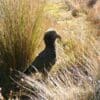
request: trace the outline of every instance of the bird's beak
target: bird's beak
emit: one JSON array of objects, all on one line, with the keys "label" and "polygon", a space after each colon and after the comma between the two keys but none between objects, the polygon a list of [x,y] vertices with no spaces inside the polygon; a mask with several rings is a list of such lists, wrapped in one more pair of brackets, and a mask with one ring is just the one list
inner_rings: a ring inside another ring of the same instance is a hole
[{"label": "bird's beak", "polygon": [[62,36],[58,35],[55,37],[58,38],[61,42],[61,37]]}]

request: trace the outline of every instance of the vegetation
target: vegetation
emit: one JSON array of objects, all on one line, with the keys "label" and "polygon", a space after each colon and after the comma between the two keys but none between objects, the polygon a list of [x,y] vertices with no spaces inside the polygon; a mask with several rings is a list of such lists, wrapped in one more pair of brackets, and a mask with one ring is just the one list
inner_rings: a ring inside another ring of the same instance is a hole
[{"label": "vegetation", "polygon": [[[95,94],[99,91],[99,85],[98,81],[100,77],[99,70],[100,60],[99,35],[98,35],[100,31],[98,27],[100,26],[99,22],[97,23],[96,15],[93,15],[95,22],[92,17],[93,12],[97,7],[92,8],[88,8],[85,1],[83,6],[78,0],[75,3],[74,0],[65,0],[65,2],[54,3],[50,2],[45,2],[41,0],[36,0],[38,1],[32,0],[1,0],[0,3],[0,60],[0,86],[3,90],[2,92],[4,96],[8,96],[9,94],[8,92],[13,89],[12,84],[16,83],[21,89],[14,93],[10,94],[9,98],[13,99],[13,95],[20,98],[24,95],[26,96],[30,96],[30,98],[36,98],[37,100],[41,99],[48,100],[54,100],[52,99],[63,100],[99,100],[100,95]],[[35,57],[42,49],[44,46],[42,42],[43,33],[49,28],[52,27],[57,30],[62,38],[62,41],[57,41],[57,63],[53,67],[49,75],[48,79],[44,80],[41,77],[40,73],[38,73],[32,77],[24,75],[23,72],[29,65]]]},{"label": "vegetation", "polygon": [[[33,59],[35,55],[35,50],[38,48],[41,41],[40,35],[42,34],[45,29],[44,27],[43,29],[43,23],[40,21],[43,20],[43,14],[45,5],[41,3],[41,5],[37,3],[41,1],[37,1],[37,2],[30,0],[9,0],[1,0],[0,3],[0,13],[1,11],[0,20],[2,28],[1,26],[0,30],[1,28],[0,35],[0,71],[1,71],[0,73],[1,75],[0,76],[2,79],[2,73],[3,75],[3,83],[5,82],[6,85],[8,84],[10,85],[8,81],[10,81],[9,78],[10,73],[11,75],[11,71],[16,70],[14,69],[18,70],[23,71],[28,67],[30,63]],[[7,87],[11,87],[9,86],[7,86]]]}]

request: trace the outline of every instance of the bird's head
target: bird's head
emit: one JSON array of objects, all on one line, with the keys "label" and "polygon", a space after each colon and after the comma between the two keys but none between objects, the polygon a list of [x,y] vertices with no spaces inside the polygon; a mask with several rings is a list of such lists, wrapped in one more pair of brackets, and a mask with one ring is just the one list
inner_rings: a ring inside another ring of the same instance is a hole
[{"label": "bird's head", "polygon": [[55,42],[56,39],[60,39],[61,40],[60,34],[59,36],[56,31],[52,30],[51,31],[47,31],[44,36],[44,41],[47,47],[48,46],[54,46]]}]

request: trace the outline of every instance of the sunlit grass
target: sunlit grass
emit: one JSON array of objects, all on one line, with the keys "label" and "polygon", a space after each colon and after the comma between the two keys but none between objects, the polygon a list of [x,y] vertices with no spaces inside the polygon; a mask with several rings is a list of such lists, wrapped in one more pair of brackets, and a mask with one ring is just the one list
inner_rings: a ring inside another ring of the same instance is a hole
[{"label": "sunlit grass", "polygon": [[[43,19],[44,14],[45,3],[40,1],[41,0],[36,1],[30,0],[1,0],[0,3],[0,26],[3,26],[1,27],[0,28],[0,74],[1,72],[0,80],[3,80],[3,83],[1,81],[0,85],[1,84],[5,83],[7,86],[7,84],[11,85],[9,82],[9,76],[11,73],[11,71],[16,69],[17,70],[24,71],[29,65],[32,61],[36,55],[36,51],[42,47],[40,45],[43,33],[46,29],[48,25],[46,27],[44,23],[43,24],[43,20],[45,21],[45,19]],[[9,86],[8,87],[9,89]]]},{"label": "sunlit grass", "polygon": [[32,58],[35,54],[34,53],[35,49],[38,47],[40,39],[38,37],[42,34],[42,30],[43,30],[41,26],[42,24],[42,22],[39,22],[42,20],[43,6],[43,5],[40,6],[39,4],[37,5],[41,7],[35,8],[33,7],[35,6],[34,2],[30,1],[27,0],[23,2],[22,0],[20,1],[4,0],[6,1],[1,1],[1,11],[3,16],[2,20],[3,20],[2,26],[3,24],[3,29],[0,35],[1,35],[0,38],[1,47],[0,49],[1,57],[0,57],[3,62],[10,68],[12,68],[12,67],[16,69],[17,68],[18,70],[22,70],[31,62]]},{"label": "sunlit grass", "polygon": [[[39,6],[37,2],[26,0],[14,0],[16,1],[10,0],[5,0],[1,2],[1,10],[4,16],[1,16],[3,29],[1,30],[0,37],[0,54],[1,52],[0,58],[4,66],[0,66],[0,70],[2,70],[5,65],[4,69],[5,73],[11,69],[16,69],[22,71],[29,65],[37,54],[37,53],[41,51],[44,46],[40,44],[42,44],[42,38],[44,30],[48,27],[52,27],[58,31],[62,38],[61,42],[58,41],[56,46],[57,56],[57,62],[56,62],[48,76],[49,76],[47,80],[43,80],[40,76],[42,75],[38,74],[37,74],[32,77],[24,75],[22,72],[16,73],[20,76],[14,75],[18,78],[14,79],[12,78],[14,77],[10,77],[13,81],[14,82],[18,84],[21,88],[20,92],[18,91],[19,92],[11,95],[15,95],[17,97],[23,95],[29,96],[33,98],[36,98],[36,100],[42,99],[47,100],[87,100],[94,99],[96,81],[99,77],[99,62],[98,58],[100,55],[98,42],[96,39],[97,37],[95,33],[97,32],[97,31],[94,26],[90,22],[86,20],[87,18],[87,14],[80,12],[83,14],[79,14],[79,17],[75,18],[72,16],[70,11],[65,11],[61,5],[59,6],[55,4],[40,5]],[[64,12],[64,16],[62,15],[62,11],[64,11]],[[63,16],[64,18],[65,19],[61,20]],[[45,14],[42,12],[45,11]],[[46,17],[43,16],[46,15]]]},{"label": "sunlit grass", "polygon": [[[96,40],[97,37],[95,33],[97,32],[97,31],[94,26],[90,22],[86,20],[87,18],[87,14],[81,12],[80,16],[77,18],[72,17],[71,14],[68,17],[66,13],[66,18],[63,22],[59,20],[60,18],[61,20],[62,16],[59,16],[59,18],[57,18],[54,13],[53,15],[51,12],[51,18],[55,18],[56,17],[57,22],[58,25],[55,25],[55,27],[61,36],[62,37],[62,41],[61,43],[57,43],[57,62],[56,64],[52,69],[47,80],[45,81],[44,81],[37,77],[38,78],[31,78],[23,75],[25,84],[29,84],[25,86],[26,94],[27,96],[27,91],[30,91],[30,97],[38,99],[38,98],[42,98],[46,100],[50,100],[54,99],[61,100],[95,100],[95,91],[96,82],[98,79],[100,74],[99,73],[99,59],[98,61],[99,53],[99,45],[96,45],[100,42]],[[62,10],[58,10],[60,11],[54,9],[54,11],[59,11],[56,13],[62,13]],[[38,94],[37,95],[37,97],[34,96],[34,93]],[[34,88],[35,86],[36,90],[35,92]],[[27,88],[28,85],[28,90]],[[22,93],[23,95],[23,90]],[[70,16],[70,20],[69,18]],[[29,87],[30,85],[30,89]]]}]

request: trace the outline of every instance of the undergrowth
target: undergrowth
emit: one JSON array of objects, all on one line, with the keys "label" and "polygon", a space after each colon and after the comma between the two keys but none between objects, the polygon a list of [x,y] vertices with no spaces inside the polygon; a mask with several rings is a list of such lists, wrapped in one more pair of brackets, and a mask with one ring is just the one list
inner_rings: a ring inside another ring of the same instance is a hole
[{"label": "undergrowth", "polygon": [[[40,21],[42,20],[43,22],[43,16],[45,5],[45,3],[40,1],[41,0],[36,1],[30,0],[9,0],[1,0],[0,3],[0,23],[2,27],[0,29],[0,84],[2,88],[2,85],[5,89],[6,92],[7,88],[11,88],[11,83],[9,77],[13,70],[17,70],[24,71],[29,65],[32,61],[35,56],[36,56],[36,52],[35,51],[41,47],[40,44],[42,35],[47,26],[43,27],[44,25],[44,23]],[[40,36],[41,34],[41,38]],[[6,94],[5,92],[4,94]],[[3,84],[4,83],[6,84]]]},{"label": "undergrowth", "polygon": [[[46,3],[48,4],[43,3],[43,5],[38,5],[41,4],[41,3],[30,0],[14,0],[16,1],[10,0],[1,0],[0,3],[0,10],[2,14],[1,19],[2,25],[0,33],[0,56],[1,62],[0,69],[0,76],[5,74],[5,80],[2,80],[4,84],[9,78],[6,77],[10,75],[10,71],[11,71],[15,69],[18,70],[14,72],[14,77],[10,77],[11,80],[15,83],[20,87],[20,90],[16,92],[11,94],[9,98],[12,99],[14,96],[19,99],[24,100],[21,98],[27,98],[31,99],[34,98],[37,100],[42,100],[40,99],[47,100],[98,100],[100,99],[96,99],[96,91],[97,81],[98,81],[100,77],[99,68],[99,58],[100,54],[99,43],[97,35],[98,31],[93,23],[89,20],[87,19],[89,18],[87,13],[86,13],[85,9],[80,11],[81,8],[79,8],[78,16],[74,16],[72,15],[72,11],[78,4],[78,2],[76,6],[73,3],[73,0],[71,1],[73,6],[75,6],[74,8],[72,7],[73,9],[68,9],[66,2],[59,4]],[[46,80],[42,79],[40,73],[37,73],[35,77],[34,73],[33,76],[34,77],[26,76],[23,72],[29,65],[35,57],[39,51],[41,51],[44,46],[42,43],[42,37],[45,29],[50,28],[48,27],[52,27],[57,30],[62,38],[62,42],[57,42],[56,50],[57,54],[57,61],[55,65],[53,67]],[[11,90],[11,84],[8,86],[10,86],[9,90]],[[3,73],[2,75],[1,73],[2,71]]]}]

